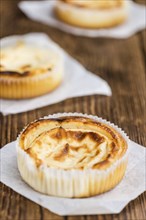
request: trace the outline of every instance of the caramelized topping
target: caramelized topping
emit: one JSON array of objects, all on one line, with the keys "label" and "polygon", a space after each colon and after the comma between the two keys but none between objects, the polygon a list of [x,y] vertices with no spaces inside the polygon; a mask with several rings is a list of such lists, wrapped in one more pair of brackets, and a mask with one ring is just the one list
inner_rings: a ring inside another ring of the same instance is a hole
[{"label": "caramelized topping", "polygon": [[81,168],[79,169],[91,168],[95,166],[96,164],[106,160],[115,147],[114,143],[109,141],[104,137],[94,132],[89,131],[87,132],[79,130],[66,130],[60,126],[59,128],[55,128],[50,130],[51,131],[44,132],[35,139],[31,145],[28,152],[35,160],[39,162],[38,166],[40,165],[40,161],[43,161],[49,167],[54,167],[66,169],[74,169]]},{"label": "caramelized topping", "polygon": [[27,45],[23,42],[19,43],[17,43],[9,47],[7,47],[1,48],[0,61],[1,59],[0,68],[0,73],[4,76],[17,76],[15,77],[24,76],[33,76],[35,75],[47,73],[53,69],[57,62],[59,58],[59,56],[56,52],[51,49],[37,46]]},{"label": "caramelized topping", "polygon": [[107,167],[124,154],[127,148],[127,144],[120,134],[116,132],[113,128],[109,126],[93,120],[83,117],[63,117],[61,118],[43,119],[35,122],[29,125],[24,131],[21,135],[20,142],[20,146],[31,156],[38,167],[44,164],[48,167],[62,169],[66,170],[73,169],[104,169]]}]

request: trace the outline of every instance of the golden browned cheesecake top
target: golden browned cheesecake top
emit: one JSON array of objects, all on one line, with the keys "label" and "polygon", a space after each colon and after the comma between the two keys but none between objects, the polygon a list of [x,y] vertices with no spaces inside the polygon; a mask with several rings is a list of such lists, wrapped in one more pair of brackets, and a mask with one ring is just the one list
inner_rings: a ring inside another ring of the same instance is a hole
[{"label": "golden browned cheesecake top", "polygon": [[20,137],[20,146],[35,162],[37,167],[44,165],[48,167],[62,169],[66,170],[75,169],[105,169],[107,168],[124,155],[127,149],[127,143],[119,133],[111,127],[105,124],[103,124],[85,117],[63,117],[65,118],[47,119],[43,119],[35,122],[29,125],[23,132]]},{"label": "golden browned cheesecake top", "polygon": [[66,2],[66,3],[75,5],[80,7],[91,8],[99,8],[104,9],[109,8],[118,7],[123,5],[125,0],[62,0],[60,1]]},{"label": "golden browned cheesecake top", "polygon": [[4,77],[18,77],[33,76],[50,72],[56,64],[58,59],[58,55],[53,51],[47,48],[38,47],[38,46],[27,45],[23,42],[19,42],[14,45],[7,47],[1,48],[0,59],[0,74]]}]

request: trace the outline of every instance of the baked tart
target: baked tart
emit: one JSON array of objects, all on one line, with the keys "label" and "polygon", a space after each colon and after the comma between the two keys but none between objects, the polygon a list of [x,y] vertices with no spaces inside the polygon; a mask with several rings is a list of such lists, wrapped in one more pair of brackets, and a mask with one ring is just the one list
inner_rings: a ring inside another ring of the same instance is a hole
[{"label": "baked tart", "polygon": [[106,28],[118,25],[122,23],[127,19],[128,15],[128,1],[126,0],[59,0],[56,2],[55,9],[55,13],[58,18],[67,23],[72,25],[81,27],[86,28]]},{"label": "baked tart", "polygon": [[60,53],[48,47],[43,47],[26,43],[22,41],[19,41],[13,45],[1,48],[0,59],[0,97],[7,99],[20,99],[36,97],[47,93],[53,90],[58,86],[59,86],[62,80],[63,76],[63,58]]},{"label": "baked tart", "polygon": [[119,129],[115,126],[96,117],[78,114],[79,115],[70,114],[66,114],[61,116],[57,115],[50,116],[36,121],[27,126],[22,132],[18,138],[17,143],[17,151],[18,167],[23,180],[27,183],[34,189],[42,193],[55,196],[77,198],[93,196],[107,191],[115,187],[122,179],[125,173],[128,157],[128,141],[126,135]]}]

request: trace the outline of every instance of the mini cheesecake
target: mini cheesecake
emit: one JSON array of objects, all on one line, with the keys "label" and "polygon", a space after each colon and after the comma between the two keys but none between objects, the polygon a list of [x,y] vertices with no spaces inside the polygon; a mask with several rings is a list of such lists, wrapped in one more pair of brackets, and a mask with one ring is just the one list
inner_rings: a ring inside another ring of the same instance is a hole
[{"label": "mini cheesecake", "polygon": [[56,2],[55,9],[55,13],[58,18],[67,23],[72,25],[81,27],[86,28],[106,28],[118,25],[122,23],[127,19],[129,10],[128,9],[128,1],[126,0],[59,0]]},{"label": "mini cheesecake", "polygon": [[17,141],[17,151],[18,167],[23,180],[27,183],[34,189],[42,193],[55,196],[64,197],[71,197],[76,198],[87,197],[97,195],[107,191],[115,187],[122,179],[126,170],[128,158],[127,153],[128,147],[127,138],[124,133],[110,125],[94,119],[82,116],[69,116],[57,117],[55,118],[50,116],[32,123],[26,127],[20,135]]},{"label": "mini cheesecake", "polygon": [[7,99],[22,99],[36,97],[47,93],[53,90],[58,86],[59,86],[62,80],[63,76],[63,59],[61,55],[52,49],[42,47],[35,45],[26,44],[25,42],[17,42],[17,44],[6,47],[1,47],[0,62],[0,97]]}]

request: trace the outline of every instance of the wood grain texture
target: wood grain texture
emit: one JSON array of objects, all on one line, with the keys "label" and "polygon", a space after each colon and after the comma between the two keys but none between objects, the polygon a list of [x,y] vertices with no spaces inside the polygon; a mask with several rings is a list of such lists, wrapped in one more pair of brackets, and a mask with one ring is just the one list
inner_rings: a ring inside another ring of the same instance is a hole
[{"label": "wood grain texture", "polygon": [[[72,98],[56,104],[28,112],[14,115],[4,116],[1,115],[1,125],[0,129],[1,139],[1,146],[2,146],[11,141],[15,140],[17,136],[24,126],[30,122],[40,117],[59,112],[80,112],[97,115],[110,121],[118,125],[124,129],[132,140],[138,143],[146,146],[146,127],[144,123],[146,118],[145,109],[146,92],[145,69],[146,45],[145,43],[146,31],[143,31],[125,40],[121,40],[100,38],[91,39],[91,38],[72,36],[56,29],[30,20],[17,8],[17,0],[1,0],[1,5],[0,9],[1,17],[1,37],[16,34],[24,34],[30,32],[44,32],[48,35],[71,55],[81,63],[89,70],[102,77],[110,84],[113,93],[112,97],[99,96],[95,95],[77,98]],[[136,199],[128,204],[120,214],[115,215],[81,216],[75,216],[63,217],[56,215],[23,197],[1,183],[1,197],[0,201],[1,219],[4,220],[142,220],[146,219],[145,206],[146,208],[146,193],[144,193]],[[137,0],[137,2],[144,4],[146,0]]]}]

